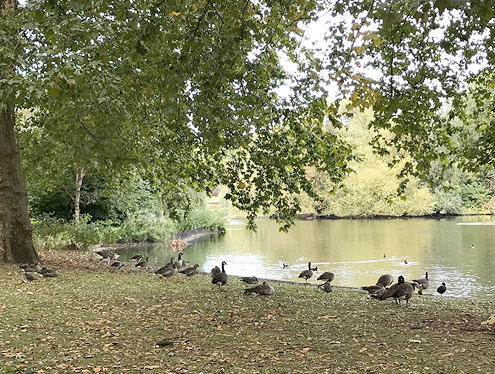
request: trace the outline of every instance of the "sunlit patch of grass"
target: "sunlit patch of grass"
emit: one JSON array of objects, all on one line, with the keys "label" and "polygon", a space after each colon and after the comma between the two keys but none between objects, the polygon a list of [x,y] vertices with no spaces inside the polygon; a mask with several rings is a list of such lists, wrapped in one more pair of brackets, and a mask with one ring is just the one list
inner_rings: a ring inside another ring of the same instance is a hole
[{"label": "sunlit patch of grass", "polygon": [[494,303],[427,296],[413,298],[408,308],[398,307],[392,302],[379,302],[368,298],[362,291],[338,288],[329,294],[318,293],[314,286],[272,283],[277,292],[271,297],[246,296],[242,292],[245,285],[233,277],[222,293],[211,282],[211,278],[205,274],[192,277],[176,276],[167,281],[151,273],[129,268],[126,272],[92,271],[75,267],[60,269],[60,277],[26,282],[18,267],[1,266],[0,273],[0,371],[22,373],[29,369],[38,373],[94,372],[207,373],[299,373],[316,372],[423,373],[454,372],[458,373],[487,372],[492,371],[495,352],[493,327],[479,324],[493,313]]}]

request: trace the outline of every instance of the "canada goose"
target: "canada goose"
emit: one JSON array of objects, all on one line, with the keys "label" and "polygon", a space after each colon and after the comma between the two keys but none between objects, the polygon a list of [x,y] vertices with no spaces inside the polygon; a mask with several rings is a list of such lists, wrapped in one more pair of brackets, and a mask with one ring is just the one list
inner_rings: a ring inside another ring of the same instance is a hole
[{"label": "canada goose", "polygon": [[215,266],[215,267],[211,269],[210,274],[212,278],[217,274],[221,273],[221,269],[217,266]]},{"label": "canada goose", "polygon": [[181,259],[183,254],[184,253],[180,252],[178,254],[178,269],[185,268],[188,264],[189,263],[185,260],[183,260]]},{"label": "canada goose", "polygon": [[428,289],[430,286],[430,282],[428,278],[428,272],[425,273],[425,278],[414,280],[412,281],[415,282],[418,284],[418,294],[421,295],[423,294],[422,291]]},{"label": "canada goose", "polygon": [[370,286],[365,286],[361,287],[361,289],[366,291],[370,294],[374,294],[377,292],[382,290],[386,290],[386,288],[381,284],[376,284],[378,285]]},{"label": "canada goose", "polygon": [[155,271],[155,274],[161,274],[169,268],[173,267],[175,263],[174,262],[175,258],[173,257],[171,257],[170,262],[169,264],[165,265],[164,266],[160,268]]},{"label": "canada goose", "polygon": [[268,282],[263,282],[263,284],[250,288],[244,289],[244,294],[256,294],[264,296],[272,295],[274,292],[274,288],[271,286],[266,283]]},{"label": "canada goose", "polygon": [[143,255],[138,253],[139,254],[136,254],[130,258],[130,260],[134,260],[138,261],[142,259],[143,257]]},{"label": "canada goose", "polygon": [[437,292],[441,295],[446,292],[447,288],[446,289],[446,285],[443,281],[442,284],[442,285],[437,288]]},{"label": "canada goose", "polygon": [[307,284],[307,280],[313,276],[313,271],[311,269],[311,262],[308,262],[308,269],[301,272],[298,278],[304,278]]},{"label": "canada goose", "polygon": [[400,285],[400,284],[404,282],[404,278],[401,274],[398,279],[398,283],[396,283],[389,288],[385,288],[382,284],[377,290],[370,294],[370,297],[376,299],[381,300],[385,300],[391,298],[392,298],[392,294],[397,290]]},{"label": "canada goose", "polygon": [[57,277],[59,275],[57,270],[53,270],[53,271],[43,273],[42,276],[45,277]]},{"label": "canada goose", "polygon": [[318,280],[326,280],[328,282],[334,281],[335,277],[334,273],[330,272],[324,272],[324,273],[320,275],[317,279]]},{"label": "canada goose", "polygon": [[318,285],[318,291],[323,292],[328,292],[326,293],[332,292],[332,288],[330,283],[331,281],[329,278],[324,284]]},{"label": "canada goose", "polygon": [[144,261],[138,262],[136,265],[135,263],[135,267],[146,267],[148,264],[149,257],[146,257]]},{"label": "canada goose", "polygon": [[177,265],[175,262],[172,266],[168,267],[167,267],[159,274],[162,276],[167,279],[173,276],[177,273]]},{"label": "canada goose", "polygon": [[245,283],[252,284],[256,284],[258,283],[258,279],[254,276],[250,277],[241,277],[240,280]]},{"label": "canada goose", "polygon": [[289,265],[285,263],[281,264],[283,265],[283,269],[287,269],[289,266]]},{"label": "canada goose", "polygon": [[196,264],[192,267],[191,267],[184,269],[178,272],[184,274],[188,276],[192,276],[198,274],[199,272],[199,264]]},{"label": "canada goose", "polygon": [[475,247],[475,245],[473,243],[471,246],[471,249],[474,249]]},{"label": "canada goose", "polygon": [[406,281],[402,275],[398,279],[398,283],[395,284],[386,291],[378,300],[386,300],[391,298],[395,299],[396,303],[401,306],[401,300],[406,300],[406,308],[408,305],[409,299],[414,295],[415,283],[404,282]]},{"label": "canada goose", "polygon": [[404,260],[404,264],[408,264],[408,261],[406,260]]},{"label": "canada goose", "polygon": [[53,273],[57,271],[56,269],[52,269],[46,268],[44,265],[39,271],[38,269],[38,273],[42,275],[48,273]]},{"label": "canada goose", "polygon": [[387,287],[391,285],[393,282],[393,276],[389,274],[383,274],[385,275],[381,275],[376,283],[376,285],[382,285],[383,287]]},{"label": "canada goose", "polygon": [[121,268],[124,264],[122,262],[116,261],[112,263],[111,266],[112,267],[116,269],[117,270]]},{"label": "canada goose", "polygon": [[212,284],[216,284],[218,285],[219,289],[226,284],[227,284],[228,280],[228,276],[226,272],[225,271],[224,266],[228,264],[224,261],[223,261],[221,265],[222,266],[222,270],[221,272],[214,275],[212,280]]},{"label": "canada goose", "polygon": [[36,279],[33,275],[29,273],[25,273],[25,278],[29,281],[34,281]]}]

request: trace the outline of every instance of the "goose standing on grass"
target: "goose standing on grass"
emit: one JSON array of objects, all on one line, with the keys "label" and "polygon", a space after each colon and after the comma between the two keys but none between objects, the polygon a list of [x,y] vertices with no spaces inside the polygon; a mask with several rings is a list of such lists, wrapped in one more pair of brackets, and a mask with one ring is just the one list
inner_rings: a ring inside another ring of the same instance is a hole
[{"label": "goose standing on grass", "polygon": [[442,281],[442,285],[437,288],[437,292],[441,295],[444,296],[442,295],[446,292],[447,288],[445,283],[443,282]]},{"label": "goose standing on grass", "polygon": [[221,272],[214,275],[212,280],[212,284],[217,284],[220,290],[222,289],[221,287],[228,283],[228,276],[225,270],[224,266],[228,264],[224,261],[221,263],[222,268]]},{"label": "goose standing on grass", "polygon": [[160,268],[155,271],[155,274],[162,274],[166,269],[174,266],[174,262],[175,258],[173,257],[171,257],[170,262],[169,264],[165,265],[164,266]]},{"label": "goose standing on grass", "polygon": [[138,262],[136,265],[135,263],[135,267],[146,267],[148,265],[149,257],[146,257],[144,261]]},{"label": "goose standing on grass", "polygon": [[199,273],[199,264],[196,264],[192,267],[191,267],[184,269],[178,272],[184,274],[187,276],[193,276]]},{"label": "goose standing on grass", "polygon": [[301,272],[298,278],[304,278],[307,284],[308,279],[312,277],[313,275],[313,271],[311,269],[311,262],[308,262],[308,269]]},{"label": "goose standing on grass", "polygon": [[178,269],[177,270],[177,265],[175,262],[172,266],[168,267],[161,272],[160,275],[168,280],[168,279],[176,274]]},{"label": "goose standing on grass", "polygon": [[332,288],[330,283],[331,281],[329,278],[324,284],[318,285],[318,291],[323,292],[328,292],[326,293],[332,292]]},{"label": "goose standing on grass", "polygon": [[418,284],[418,294],[421,295],[423,294],[422,291],[428,289],[430,286],[430,282],[428,278],[428,272],[425,273],[425,278],[414,280],[412,281],[415,282]]},{"label": "goose standing on grass", "polygon": [[250,288],[244,289],[244,294],[255,294],[264,296],[268,296],[273,294],[275,290],[272,286],[268,285],[267,281],[262,283],[264,284]]},{"label": "goose standing on grass", "polygon": [[396,304],[401,305],[401,301],[405,299],[407,308],[409,300],[414,295],[415,283],[404,282],[406,281],[402,275],[398,277],[398,282],[392,286],[378,299],[381,300],[385,300],[393,298],[396,302]]},{"label": "goose standing on grass", "polygon": [[183,253],[181,252],[179,252],[178,257],[177,268],[180,269],[185,268],[188,264],[188,262],[187,261],[182,259]]},{"label": "goose standing on grass", "polygon": [[336,278],[335,277],[334,273],[330,272],[324,272],[324,273],[320,275],[317,279],[318,280],[324,280],[330,283],[332,281]]},{"label": "goose standing on grass", "polygon": [[383,274],[385,275],[381,275],[376,283],[376,285],[382,285],[383,287],[387,287],[391,285],[392,284],[394,279],[392,275],[388,274]]}]

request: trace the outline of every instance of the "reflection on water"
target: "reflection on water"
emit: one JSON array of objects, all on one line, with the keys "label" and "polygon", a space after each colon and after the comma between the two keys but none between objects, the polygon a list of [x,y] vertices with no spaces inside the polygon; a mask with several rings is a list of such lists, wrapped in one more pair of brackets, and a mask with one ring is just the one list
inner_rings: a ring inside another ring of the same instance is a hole
[{"label": "reflection on water", "polygon": [[[325,271],[332,271],[337,276],[332,283],[336,285],[356,287],[373,284],[381,274],[390,273],[396,277],[402,274],[407,280],[423,278],[427,270],[433,287],[424,293],[435,293],[436,288],[444,281],[448,288],[446,295],[462,297],[474,297],[495,299],[495,255],[495,223],[492,217],[481,216],[439,220],[427,219],[343,220],[300,221],[287,233],[280,233],[275,222],[263,219],[258,221],[258,233],[245,230],[243,221],[232,221],[224,236],[189,246],[184,251],[184,256],[190,263],[199,263],[203,271],[208,271],[223,261],[227,262],[226,270],[228,274],[294,281],[309,262],[318,267],[318,271],[310,282],[316,283],[317,276]],[[150,262],[158,265],[169,261],[171,255],[177,255],[166,247],[162,246],[143,250],[150,256]],[[131,257],[134,252],[130,249],[121,254],[124,260]],[[289,264],[288,269],[283,269],[283,263]]]}]

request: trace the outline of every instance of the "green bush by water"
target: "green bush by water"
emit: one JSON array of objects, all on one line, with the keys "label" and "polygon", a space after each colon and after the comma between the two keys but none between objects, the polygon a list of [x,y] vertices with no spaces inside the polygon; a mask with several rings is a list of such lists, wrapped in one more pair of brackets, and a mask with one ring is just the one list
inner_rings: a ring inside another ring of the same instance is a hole
[{"label": "green bush by water", "polygon": [[128,218],[118,225],[111,221],[92,221],[89,215],[82,216],[79,222],[67,222],[63,220],[45,216],[33,223],[33,238],[35,246],[38,250],[61,249],[69,249],[86,250],[99,245],[107,245],[117,243],[146,242],[165,242],[171,239],[174,233],[186,231],[202,227],[213,228],[224,228],[227,215],[226,211],[222,210],[211,211],[207,208],[202,208],[192,212],[183,220],[179,222],[173,220],[164,214],[145,212],[131,214]]}]

